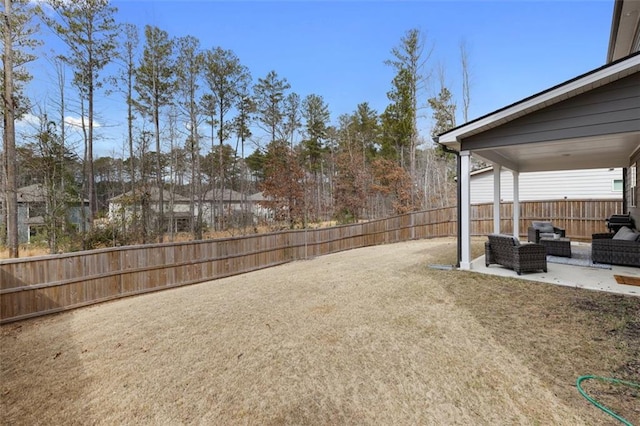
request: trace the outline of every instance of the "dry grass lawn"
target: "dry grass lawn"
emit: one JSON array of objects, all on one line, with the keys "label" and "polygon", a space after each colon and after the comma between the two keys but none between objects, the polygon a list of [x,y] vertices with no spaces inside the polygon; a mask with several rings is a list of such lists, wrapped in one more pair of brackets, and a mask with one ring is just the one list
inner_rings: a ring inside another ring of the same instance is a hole
[{"label": "dry grass lawn", "polygon": [[[613,420],[586,402],[573,386],[578,375],[593,374],[638,380],[640,372],[640,299],[455,271],[428,270],[427,264],[454,262],[455,242],[450,238],[371,247],[322,257],[207,283],[107,303],[54,316],[6,325],[1,328],[0,415],[4,424],[379,424],[615,424]],[[638,393],[597,386],[591,389],[633,422],[640,424],[640,401]]]}]

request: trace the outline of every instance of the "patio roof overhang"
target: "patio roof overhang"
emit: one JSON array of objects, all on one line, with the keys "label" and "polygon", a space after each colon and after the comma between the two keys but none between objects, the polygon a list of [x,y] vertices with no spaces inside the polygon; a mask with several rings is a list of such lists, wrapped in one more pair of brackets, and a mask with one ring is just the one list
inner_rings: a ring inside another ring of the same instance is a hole
[{"label": "patio roof overhang", "polygon": [[456,151],[471,151],[474,156],[519,172],[582,169],[608,167],[627,167],[631,156],[640,146],[640,52],[594,70],[441,134],[438,138],[439,143]]},{"label": "patio roof overhang", "polygon": [[453,129],[440,135],[436,141],[449,149],[459,152],[458,171],[458,236],[459,265],[461,269],[471,269],[470,231],[470,188],[471,156],[478,157],[494,164],[494,232],[500,232],[500,167],[514,171],[513,235],[519,237],[518,173],[522,172],[622,167],[628,167],[640,149],[640,51],[594,70]]}]

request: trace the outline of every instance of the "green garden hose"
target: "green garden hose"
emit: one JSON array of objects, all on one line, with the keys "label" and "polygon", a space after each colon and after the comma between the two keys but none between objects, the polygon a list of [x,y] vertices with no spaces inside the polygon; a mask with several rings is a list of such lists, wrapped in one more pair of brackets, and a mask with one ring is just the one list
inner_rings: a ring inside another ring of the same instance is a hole
[{"label": "green garden hose", "polygon": [[603,411],[621,422],[627,426],[633,426],[629,421],[614,412],[601,404],[593,398],[591,397],[582,389],[581,385],[581,381],[593,379],[611,383],[623,385],[628,386],[635,388],[640,389],[640,384],[613,378],[609,378],[590,375],[586,375],[578,378],[576,382],[576,386],[582,396],[586,399],[592,404]]}]

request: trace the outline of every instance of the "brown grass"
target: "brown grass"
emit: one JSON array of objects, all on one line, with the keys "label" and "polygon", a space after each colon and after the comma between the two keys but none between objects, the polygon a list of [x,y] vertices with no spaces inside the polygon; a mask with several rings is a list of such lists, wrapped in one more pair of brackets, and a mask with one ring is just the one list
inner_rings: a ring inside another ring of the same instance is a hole
[{"label": "brown grass", "polygon": [[[31,246],[21,245],[19,249],[19,258],[45,255],[49,254],[49,249],[44,246]],[[9,259],[9,250],[0,245],[0,259]]]},{"label": "brown grass", "polygon": [[[454,262],[455,241],[447,239],[396,244],[355,250],[198,285],[111,302],[50,317],[3,326],[0,341],[1,368],[0,389],[2,424],[185,424],[616,424],[588,403],[575,391],[576,376],[589,373],[631,379],[638,377],[640,299],[463,272],[430,270],[426,264]],[[594,387],[631,421],[639,422],[637,395]]]}]

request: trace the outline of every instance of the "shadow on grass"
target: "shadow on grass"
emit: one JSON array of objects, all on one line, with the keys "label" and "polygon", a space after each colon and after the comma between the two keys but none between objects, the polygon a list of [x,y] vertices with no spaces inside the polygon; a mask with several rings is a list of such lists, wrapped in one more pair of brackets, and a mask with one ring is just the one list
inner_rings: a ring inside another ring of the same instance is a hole
[{"label": "shadow on grass", "polygon": [[[82,362],[80,345],[75,339],[70,321],[72,314],[67,312],[44,317],[4,324],[0,329],[0,423],[14,425],[53,424],[67,424],[72,423],[91,424],[96,421],[92,419],[90,406],[86,401],[86,386],[88,379]],[[55,309],[54,302],[39,292],[36,296],[36,302]]]}]

